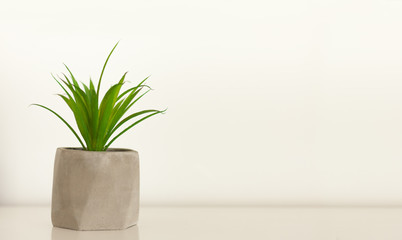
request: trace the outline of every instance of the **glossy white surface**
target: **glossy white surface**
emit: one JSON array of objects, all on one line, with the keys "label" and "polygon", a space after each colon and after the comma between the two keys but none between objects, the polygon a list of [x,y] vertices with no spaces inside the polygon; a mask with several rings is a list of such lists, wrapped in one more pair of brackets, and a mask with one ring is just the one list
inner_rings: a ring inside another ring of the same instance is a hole
[{"label": "glossy white surface", "polygon": [[50,219],[50,207],[0,207],[0,239],[5,240],[50,240],[127,240],[199,240],[224,239],[237,240],[244,239],[307,240],[398,240],[402,239],[402,208],[291,208],[245,208],[191,207],[145,207],[141,208],[139,225],[126,230],[118,231],[86,231],[82,232],[51,227]]}]

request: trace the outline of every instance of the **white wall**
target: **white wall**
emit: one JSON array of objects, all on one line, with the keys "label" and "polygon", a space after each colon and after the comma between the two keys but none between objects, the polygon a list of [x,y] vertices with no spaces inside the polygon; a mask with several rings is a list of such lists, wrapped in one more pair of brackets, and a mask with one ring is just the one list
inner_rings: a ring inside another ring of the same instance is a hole
[{"label": "white wall", "polygon": [[128,69],[128,80],[135,82],[152,73],[149,83],[155,90],[141,103],[143,107],[169,107],[167,114],[148,121],[115,142],[114,146],[138,149],[141,158],[142,204],[402,204],[402,1],[256,1],[189,0],[117,1],[78,1],[22,0],[3,3],[0,10],[0,204],[46,204],[50,202],[54,152],[58,146],[78,146],[74,137],[62,123],[45,111],[28,105],[37,102],[53,107],[65,117],[72,119],[67,108],[54,94],[61,91],[49,75],[64,71],[61,63],[66,62],[82,81],[98,77],[104,60],[114,43],[121,40],[105,76],[105,87],[113,83]]}]

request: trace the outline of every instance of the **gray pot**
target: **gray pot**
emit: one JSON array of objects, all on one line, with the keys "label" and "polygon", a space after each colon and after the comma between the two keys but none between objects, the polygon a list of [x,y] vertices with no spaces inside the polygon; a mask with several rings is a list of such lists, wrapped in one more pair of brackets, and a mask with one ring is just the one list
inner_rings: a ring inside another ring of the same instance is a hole
[{"label": "gray pot", "polygon": [[54,170],[51,217],[53,226],[77,230],[110,230],[125,229],[136,224],[138,219],[139,207],[139,157],[137,151],[126,149],[109,149],[105,152],[95,151],[86,151],[76,148],[58,148],[56,152]]}]

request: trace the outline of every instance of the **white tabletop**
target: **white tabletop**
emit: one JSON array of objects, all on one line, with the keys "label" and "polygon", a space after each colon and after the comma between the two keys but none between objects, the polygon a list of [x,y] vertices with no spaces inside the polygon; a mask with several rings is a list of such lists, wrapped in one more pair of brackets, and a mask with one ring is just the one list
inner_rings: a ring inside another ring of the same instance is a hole
[{"label": "white tabletop", "polygon": [[313,208],[297,207],[277,208],[243,207],[239,208],[233,207],[142,207],[140,211],[140,218],[138,226],[132,227],[126,230],[116,231],[76,231],[52,227],[50,220],[50,207],[0,207],[0,240],[49,240],[124,240],[128,239],[133,240],[203,240],[226,239],[235,240],[239,239],[246,240],[250,239],[299,240],[402,240],[402,208],[357,208],[321,207]]}]

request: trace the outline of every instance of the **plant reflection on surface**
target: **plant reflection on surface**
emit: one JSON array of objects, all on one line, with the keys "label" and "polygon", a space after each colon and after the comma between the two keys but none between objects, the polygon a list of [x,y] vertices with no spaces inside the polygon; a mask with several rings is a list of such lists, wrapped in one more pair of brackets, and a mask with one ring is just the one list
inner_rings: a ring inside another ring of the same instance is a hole
[{"label": "plant reflection on surface", "polygon": [[124,230],[106,231],[78,231],[60,228],[54,227],[52,229],[51,236],[51,240],[110,240],[114,239],[123,240],[139,240],[139,230],[137,225]]}]

